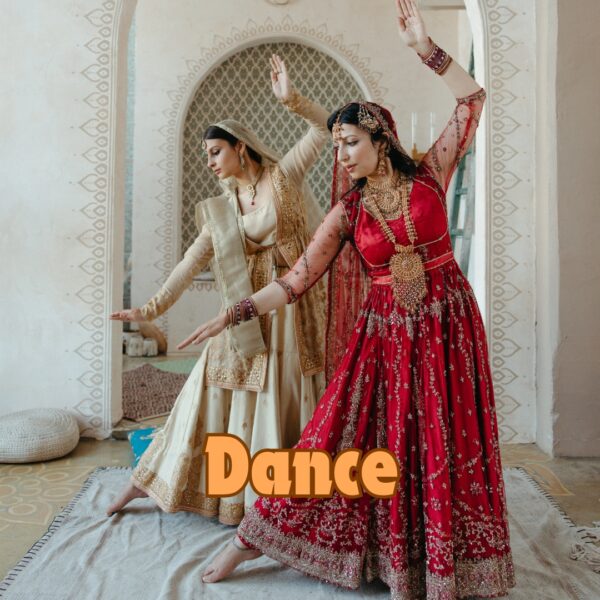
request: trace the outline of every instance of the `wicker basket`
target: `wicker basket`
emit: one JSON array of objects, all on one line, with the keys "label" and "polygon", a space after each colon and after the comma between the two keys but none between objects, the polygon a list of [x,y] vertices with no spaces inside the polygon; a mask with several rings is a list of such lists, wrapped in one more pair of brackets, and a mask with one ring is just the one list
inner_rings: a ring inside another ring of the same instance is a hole
[{"label": "wicker basket", "polygon": [[44,461],[61,457],[69,453],[77,446],[79,439],[79,429],[75,416],[64,410],[48,408],[21,411],[0,417],[0,463],[24,463]]}]

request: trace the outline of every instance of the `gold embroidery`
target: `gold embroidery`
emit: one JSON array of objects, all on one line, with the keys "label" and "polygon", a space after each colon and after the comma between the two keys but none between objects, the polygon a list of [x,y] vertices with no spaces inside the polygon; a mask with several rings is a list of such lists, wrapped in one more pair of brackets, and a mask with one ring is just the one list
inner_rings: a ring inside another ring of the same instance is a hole
[{"label": "gold embroidery", "polygon": [[295,89],[293,89],[289,99],[282,102],[289,110],[303,117],[310,108],[312,103],[305,97],[304,97]]},{"label": "gold embroidery", "polygon": [[[271,281],[271,271],[274,260],[273,255],[277,250],[290,268],[303,252],[309,241],[307,231],[304,205],[296,188],[292,186],[279,167],[275,165],[267,168],[272,189],[277,218],[276,245],[248,257],[248,265],[254,291],[261,289]],[[210,341],[206,374],[209,385],[230,389],[241,389],[251,391],[262,391],[269,353],[261,353],[249,358],[241,357],[232,346],[226,330]],[[303,296],[294,308],[295,329],[302,373],[305,377],[322,371],[324,366],[325,283],[321,280]],[[267,344],[270,337],[270,315],[262,315],[261,320],[261,329]]]},{"label": "gold embroidery", "polygon": [[173,469],[170,484],[163,480],[153,469],[153,458],[164,450],[167,433],[163,429],[155,435],[153,442],[142,456],[139,463],[133,472],[132,477],[138,487],[147,492],[165,512],[175,512],[183,510],[200,514],[209,517],[218,517],[219,521],[228,525],[238,525],[244,515],[244,504],[227,499],[209,498],[203,492],[204,486],[201,480],[202,466],[202,454],[193,450],[201,447],[205,433],[200,420],[195,429],[194,437],[190,440],[188,452],[180,454]]},{"label": "gold embroidery", "polygon": [[[306,218],[304,206],[297,189],[291,185],[279,167],[275,164],[269,171],[277,217],[277,247],[288,266],[292,267],[304,251],[310,239],[306,229]],[[324,345],[325,303],[326,297],[324,280],[322,279],[306,292],[294,306],[295,328],[302,373],[306,376],[316,374],[324,369]]]},{"label": "gold embroidery", "polygon": [[[262,391],[268,363],[268,348],[270,337],[271,318],[268,314],[260,317],[260,324],[263,337],[267,346],[267,351],[250,357],[241,356],[232,346],[227,329],[210,341],[206,373],[208,385],[229,389],[241,389],[251,391]],[[247,257],[253,290],[257,291],[269,284],[273,262],[273,248],[269,247]]]}]

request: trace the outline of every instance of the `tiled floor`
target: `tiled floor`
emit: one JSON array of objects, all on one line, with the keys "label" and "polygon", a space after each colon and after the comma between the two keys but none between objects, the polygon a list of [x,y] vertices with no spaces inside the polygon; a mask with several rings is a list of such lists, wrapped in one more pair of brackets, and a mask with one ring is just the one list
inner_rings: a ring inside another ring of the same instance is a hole
[{"label": "tiled floor", "polygon": [[[54,515],[62,509],[77,492],[90,472],[97,466],[117,466],[130,464],[132,456],[127,442],[114,440],[99,441],[83,439],[75,451],[65,458],[49,462],[30,465],[0,465],[0,580],[46,530]],[[563,509],[577,524],[590,525],[596,520],[600,520],[600,459],[550,459],[533,445],[511,445],[503,448],[504,466],[522,466],[552,495]]]}]

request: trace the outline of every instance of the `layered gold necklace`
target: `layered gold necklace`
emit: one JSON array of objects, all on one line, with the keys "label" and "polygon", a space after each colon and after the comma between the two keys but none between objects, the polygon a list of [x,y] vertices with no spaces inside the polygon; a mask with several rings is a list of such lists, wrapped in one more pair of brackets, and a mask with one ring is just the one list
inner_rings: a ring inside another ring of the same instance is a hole
[{"label": "layered gold necklace", "polygon": [[[412,189],[412,179],[406,175],[394,173],[394,175],[381,181],[368,180],[362,191],[362,200],[365,206],[376,219],[381,227],[385,236],[394,247],[395,251],[390,260],[391,284],[394,297],[401,306],[411,313],[415,310],[427,293],[425,274],[422,260],[414,245],[417,236],[414,224],[410,214],[410,196]],[[397,219],[402,214],[410,243],[406,245],[400,244],[386,221]]]}]

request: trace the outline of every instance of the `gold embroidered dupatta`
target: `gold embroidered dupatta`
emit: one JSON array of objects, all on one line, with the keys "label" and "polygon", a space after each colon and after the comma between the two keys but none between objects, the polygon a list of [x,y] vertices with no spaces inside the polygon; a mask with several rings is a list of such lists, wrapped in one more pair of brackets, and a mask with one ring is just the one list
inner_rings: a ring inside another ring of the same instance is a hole
[{"label": "gold embroidered dupatta", "polygon": [[[203,218],[209,225],[215,249],[212,267],[219,284],[224,305],[230,305],[253,293],[270,283],[274,264],[283,260],[289,269],[302,254],[310,238],[307,222],[307,207],[312,220],[322,211],[306,183],[300,187],[292,184],[277,163],[280,157],[261,142],[251,130],[234,120],[225,120],[215,124],[256,150],[262,157],[271,186],[276,214],[276,242],[274,246],[253,248],[246,238],[235,192],[235,182],[225,180],[222,184],[225,194],[198,204]],[[270,315],[263,315],[258,321],[245,324],[253,326],[236,331],[226,330],[211,340],[207,369],[208,384],[230,389],[261,390],[264,384],[268,357],[268,341],[270,337]],[[324,369],[325,286],[320,281],[294,307],[294,322],[297,347],[300,355],[301,370],[304,376],[314,375]],[[243,277],[244,268],[250,276]],[[262,332],[262,347],[258,336]],[[311,228],[315,228],[316,223],[310,222]]]}]

